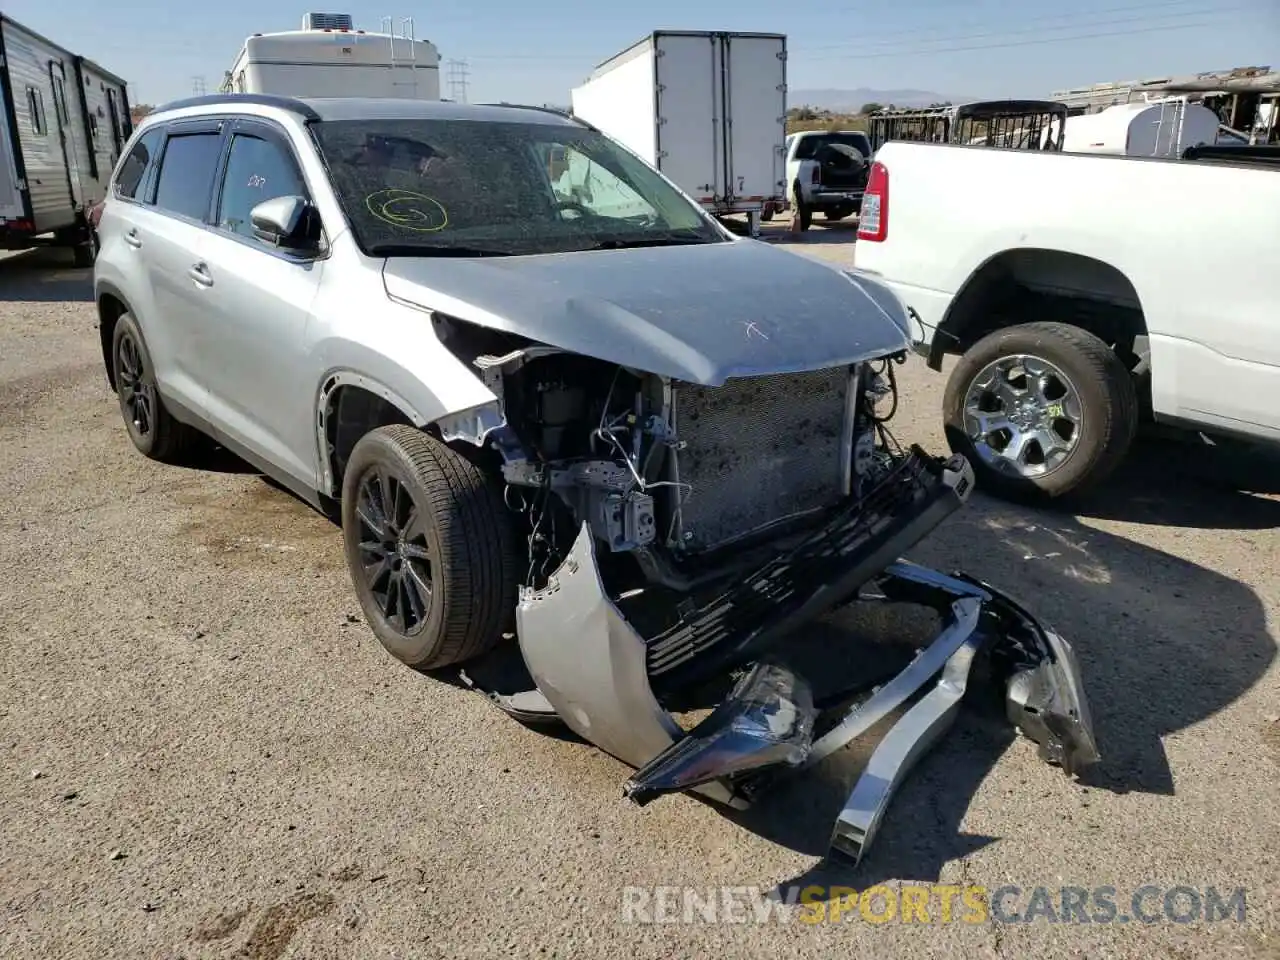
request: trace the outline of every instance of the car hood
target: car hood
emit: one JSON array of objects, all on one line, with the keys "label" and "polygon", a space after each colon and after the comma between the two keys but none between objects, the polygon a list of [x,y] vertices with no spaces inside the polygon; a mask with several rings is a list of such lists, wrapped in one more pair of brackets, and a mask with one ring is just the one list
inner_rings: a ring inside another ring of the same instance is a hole
[{"label": "car hood", "polygon": [[391,297],[490,329],[516,334],[549,346],[688,382],[715,386],[734,376],[800,372],[864,361],[909,348],[905,307],[886,286],[854,270],[844,272],[757,241],[740,240],[732,242],[513,257],[471,258],[393,257],[384,266],[384,284]]}]

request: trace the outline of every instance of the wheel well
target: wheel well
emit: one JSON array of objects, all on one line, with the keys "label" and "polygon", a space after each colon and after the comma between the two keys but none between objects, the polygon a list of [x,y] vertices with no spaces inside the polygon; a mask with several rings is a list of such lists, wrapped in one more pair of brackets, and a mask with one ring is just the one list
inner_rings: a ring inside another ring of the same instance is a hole
[{"label": "wheel well", "polygon": [[412,425],[412,420],[404,411],[383,397],[363,387],[348,384],[339,386],[324,395],[320,411],[321,425],[325,439],[330,472],[333,479],[332,494],[335,499],[341,496],[343,476],[352,451],[357,442],[369,432],[380,427],[395,424]]},{"label": "wheel well", "polygon": [[102,294],[98,300],[99,328],[103,360],[109,385],[114,392],[117,386],[115,380],[114,367],[111,354],[115,326],[121,316],[128,311],[127,304],[110,294]]},{"label": "wheel well", "polygon": [[1091,257],[1051,250],[1027,249],[1004,252],[988,261],[963,286],[934,335],[928,364],[939,370],[944,353],[962,353],[981,338],[995,330],[1033,319],[1068,323],[1091,332],[1111,345],[1132,370],[1145,352],[1146,323],[1139,297],[1131,281],[1116,267]]}]

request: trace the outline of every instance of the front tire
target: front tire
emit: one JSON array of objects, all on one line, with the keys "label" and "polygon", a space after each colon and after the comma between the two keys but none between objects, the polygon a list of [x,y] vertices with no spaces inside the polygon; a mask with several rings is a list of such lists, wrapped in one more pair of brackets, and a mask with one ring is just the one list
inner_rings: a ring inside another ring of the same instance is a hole
[{"label": "front tire", "polygon": [[1110,347],[1088,331],[1063,323],[1029,323],[1001,329],[981,339],[963,355],[948,379],[944,400],[944,423],[949,446],[971,461],[980,487],[1009,500],[1034,501],[1080,494],[1104,480],[1120,464],[1132,443],[1138,427],[1138,398],[1132,375]]},{"label": "front tire", "polygon": [[165,406],[158,389],[153,363],[139,328],[130,314],[124,313],[118,319],[113,330],[112,349],[113,375],[120,409],[131,441],[137,450],[153,460],[168,463],[184,463],[200,433],[193,428],[175,419]]},{"label": "front tire", "polygon": [[512,517],[503,503],[500,486],[477,465],[434,437],[408,425],[391,425],[371,431],[355,445],[345,471],[341,510],[346,560],[365,618],[382,645],[397,659],[415,669],[430,670],[471,659],[495,647],[513,625],[520,572]]}]

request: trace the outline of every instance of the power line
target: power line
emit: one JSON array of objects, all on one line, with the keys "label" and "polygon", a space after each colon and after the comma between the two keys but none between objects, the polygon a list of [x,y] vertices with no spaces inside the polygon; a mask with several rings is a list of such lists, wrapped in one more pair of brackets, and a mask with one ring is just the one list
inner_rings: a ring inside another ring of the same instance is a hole
[{"label": "power line", "polygon": [[[1077,33],[1068,36],[1021,38],[993,44],[965,44],[957,46],[931,46],[935,44],[948,44],[955,40],[975,40],[979,38],[1017,36],[1019,31],[1005,31],[974,36],[938,38],[934,40],[921,40],[895,50],[868,50],[868,47],[891,45],[892,41],[876,41],[871,36],[824,47],[800,47],[791,51],[792,58],[810,60],[882,59],[891,56],[951,54],[973,50],[1004,50],[1022,46],[1041,46],[1053,44],[1070,44],[1082,40],[1097,40],[1101,38],[1133,36],[1139,33],[1157,33],[1216,26],[1220,20],[1202,19],[1187,23],[1167,23],[1163,21],[1191,14],[1169,14],[1160,19],[1142,17],[1087,24],[1093,31],[1110,23],[1119,24],[1139,22],[1145,25],[1136,29],[1109,29],[1103,32]],[[472,60],[515,60],[530,63],[563,63],[584,64],[587,60],[581,56],[518,54],[508,54],[470,56]],[[1223,8],[1212,10],[1199,10],[1198,17],[1244,8]],[[809,56],[807,50],[832,50],[834,46],[845,51]],[[1057,27],[1043,27],[1038,29],[1061,29],[1080,28],[1078,23]]]},{"label": "power line", "polygon": [[[983,33],[954,35],[936,38],[915,38],[908,40],[869,40],[863,39],[832,44],[799,47],[801,53],[813,50],[828,50],[852,48],[861,49],[919,43],[928,44],[1022,36],[1048,31],[1076,30],[1086,25],[1090,30],[1101,27],[1141,23],[1157,26],[1167,21],[1174,22],[1190,17],[1204,17],[1209,12],[1202,9],[1162,15],[1156,17],[1146,15],[1094,21],[1082,25],[1080,16],[1071,17],[1076,22],[1054,26],[1037,26],[1021,29],[1012,29]],[[1213,14],[1239,12],[1249,9],[1246,5],[1214,9]]]},{"label": "power line", "polygon": [[[1193,7],[1195,13],[1210,14],[1220,12],[1217,8],[1206,9],[1205,0],[1156,0],[1156,2],[1131,3],[1121,6],[1079,9],[1053,14],[1046,14],[1017,19],[1014,24],[1040,24],[1063,20],[1079,22],[1092,16],[1164,10],[1174,7]],[[1009,23],[1011,18],[1002,17],[997,20],[959,21],[931,26],[920,26],[888,31],[879,31],[871,35],[872,42],[878,42],[896,37],[918,37],[923,33],[949,33],[959,29],[983,29]],[[837,8],[824,7],[824,14],[839,12]],[[864,8],[853,7],[844,10],[861,12]],[[818,45],[806,49],[822,49]],[[1158,17],[1163,14],[1153,14]]]},{"label": "power line", "polygon": [[1117,30],[1068,36],[1023,40],[1000,43],[945,47],[922,48],[915,50],[900,50],[872,53],[864,53],[852,51],[840,54],[829,54],[803,58],[807,61],[844,60],[855,58],[859,60],[922,54],[926,55],[944,53],[1015,48],[1026,46],[1053,44],[1140,34],[1163,32],[1215,26],[1220,23],[1214,19],[1198,22],[1160,26],[1147,26],[1139,29]]}]

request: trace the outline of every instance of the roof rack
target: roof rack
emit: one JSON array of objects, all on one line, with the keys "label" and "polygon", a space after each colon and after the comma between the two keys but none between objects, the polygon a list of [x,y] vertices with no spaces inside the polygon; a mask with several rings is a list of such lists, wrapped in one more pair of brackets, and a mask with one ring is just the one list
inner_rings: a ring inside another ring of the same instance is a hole
[{"label": "roof rack", "polygon": [[492,106],[543,112],[570,120],[595,132],[600,132],[597,127],[570,112],[547,106],[542,106],[505,102],[485,104],[477,104],[481,106]]},{"label": "roof rack", "polygon": [[219,93],[182,99],[168,102],[157,107],[156,112],[202,106],[221,106],[254,105],[273,107],[297,114],[307,120],[314,121],[320,120],[320,115],[309,105],[295,98],[277,95],[242,93]]}]

